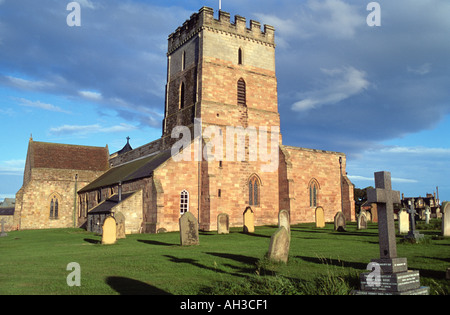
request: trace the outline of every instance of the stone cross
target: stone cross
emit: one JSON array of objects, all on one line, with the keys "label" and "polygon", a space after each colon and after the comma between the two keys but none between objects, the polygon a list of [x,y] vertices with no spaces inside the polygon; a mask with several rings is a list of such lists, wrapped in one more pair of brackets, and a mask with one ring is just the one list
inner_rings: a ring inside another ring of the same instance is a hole
[{"label": "stone cross", "polygon": [[377,203],[380,254],[380,259],[392,259],[397,257],[396,240],[396,236],[394,220],[393,205],[395,203],[400,203],[400,191],[392,191],[391,176],[390,172],[375,172],[375,189],[371,189],[367,191],[368,199],[368,203]]},{"label": "stone cross", "polygon": [[424,235],[415,230],[415,216],[416,212],[414,203],[415,201],[414,197],[410,202],[412,203],[407,211],[409,214],[410,229],[407,236],[408,239],[413,239],[416,241],[420,241],[424,236]]},{"label": "stone cross", "polygon": [[416,212],[414,203],[415,201],[415,199],[413,197],[410,201],[411,203],[409,208],[407,211],[409,214],[410,229],[410,233],[414,233],[415,231],[415,216]]}]

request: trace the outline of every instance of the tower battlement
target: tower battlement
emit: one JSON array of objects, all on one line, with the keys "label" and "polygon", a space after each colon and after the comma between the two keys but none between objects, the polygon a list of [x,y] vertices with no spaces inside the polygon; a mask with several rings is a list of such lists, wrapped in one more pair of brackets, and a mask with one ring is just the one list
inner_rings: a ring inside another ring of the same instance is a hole
[{"label": "tower battlement", "polygon": [[234,22],[231,22],[230,13],[222,11],[219,11],[219,19],[214,19],[214,9],[207,7],[202,7],[199,12],[191,15],[190,19],[185,21],[182,26],[178,27],[176,31],[169,36],[168,54],[173,52],[199,32],[204,29],[208,29],[216,31],[230,34],[235,36],[239,36],[246,39],[259,42],[265,45],[275,46],[275,30],[273,26],[265,25],[263,31],[261,29],[261,23],[250,19],[250,28],[247,28],[246,18],[236,15],[235,14]]}]

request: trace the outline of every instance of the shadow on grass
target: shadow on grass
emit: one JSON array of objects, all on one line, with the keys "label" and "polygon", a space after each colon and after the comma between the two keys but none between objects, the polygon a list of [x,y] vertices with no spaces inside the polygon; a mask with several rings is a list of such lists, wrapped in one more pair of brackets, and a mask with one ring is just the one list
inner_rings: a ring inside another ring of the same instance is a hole
[{"label": "shadow on grass", "polygon": [[128,278],[122,277],[107,277],[106,282],[110,287],[121,295],[172,295],[172,294],[143,282],[136,280]]},{"label": "shadow on grass", "polygon": [[367,265],[369,262],[366,265],[365,263],[351,262],[335,259],[321,258],[317,257],[295,256],[295,258],[298,258],[308,262],[310,262],[323,265],[331,265],[341,267],[350,267],[355,269],[366,270]]},{"label": "shadow on grass", "polygon": [[92,244],[101,244],[101,242],[102,241],[93,239],[85,238],[84,237],[84,241],[89,243]]},{"label": "shadow on grass", "polygon": [[162,242],[153,240],[136,240],[139,242],[151,245],[168,246],[176,246],[180,244],[175,244]]}]

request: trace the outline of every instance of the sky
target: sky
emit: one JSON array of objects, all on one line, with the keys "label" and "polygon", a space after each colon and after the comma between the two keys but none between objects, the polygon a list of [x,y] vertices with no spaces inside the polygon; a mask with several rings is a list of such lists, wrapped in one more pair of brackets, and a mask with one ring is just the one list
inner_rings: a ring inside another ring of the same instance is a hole
[{"label": "sky", "polygon": [[[380,8],[380,26],[368,26],[369,0],[222,0],[222,10],[230,13],[233,21],[236,14],[276,28],[276,69],[283,144],[301,147],[341,152],[347,154],[347,174],[358,189],[374,185],[374,171],[388,171],[392,173],[393,187],[408,196],[422,196],[435,192],[438,185],[440,200],[450,200],[450,18],[450,0],[376,0]],[[218,18],[219,0],[173,0],[167,1],[145,0],[79,0],[81,26],[68,26],[68,0],[0,0],[0,198],[13,197],[21,187],[29,137],[37,141],[96,146],[108,146],[111,154],[121,149],[129,135],[131,145],[135,148],[161,137],[167,64],[167,36],[203,6],[213,7]]]}]

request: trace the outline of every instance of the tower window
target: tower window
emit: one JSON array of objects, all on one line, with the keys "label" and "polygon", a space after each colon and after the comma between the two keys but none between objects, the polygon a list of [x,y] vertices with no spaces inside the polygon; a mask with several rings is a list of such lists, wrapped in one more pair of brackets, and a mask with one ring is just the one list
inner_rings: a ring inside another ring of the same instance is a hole
[{"label": "tower window", "polygon": [[185,105],[185,86],[184,82],[182,82],[180,88],[180,96],[179,105],[179,109],[183,109]]},{"label": "tower window", "polygon": [[185,190],[184,189],[181,193],[180,198],[180,214],[182,215],[185,213],[189,211],[189,193]]},{"label": "tower window", "polygon": [[182,54],[181,66],[181,70],[184,71],[185,69],[186,63],[185,65],[186,61],[186,53],[184,50]]},{"label": "tower window", "polygon": [[245,81],[242,78],[238,80],[237,87],[237,104],[242,106],[246,106],[246,85]]},{"label": "tower window", "polygon": [[238,53],[238,64],[241,65],[243,64],[243,52],[241,48],[239,48]]}]

